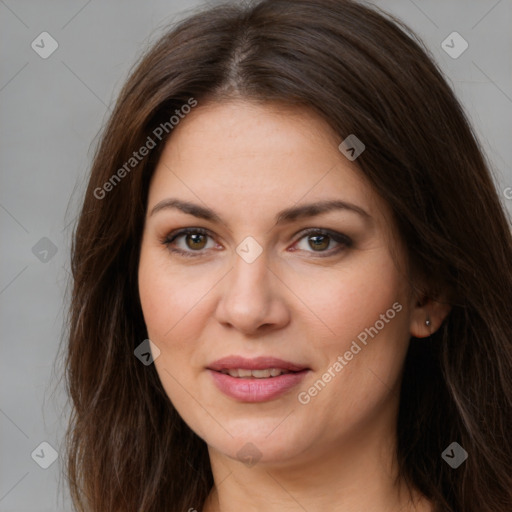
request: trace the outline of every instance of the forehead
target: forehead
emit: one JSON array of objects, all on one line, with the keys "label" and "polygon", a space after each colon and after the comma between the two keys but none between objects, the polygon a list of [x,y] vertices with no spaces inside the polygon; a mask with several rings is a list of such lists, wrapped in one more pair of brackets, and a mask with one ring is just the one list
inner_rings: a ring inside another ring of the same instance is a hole
[{"label": "forehead", "polygon": [[[175,127],[167,141],[157,169],[164,170],[166,165],[181,170],[187,170],[191,178],[196,174],[212,174],[211,169],[215,168],[217,175],[231,174],[232,178],[241,178],[257,180],[265,175],[277,183],[291,177],[285,170],[293,166],[296,170],[296,176],[309,168],[310,172],[327,172],[326,165],[343,164],[339,152],[333,150],[336,146],[335,137],[324,121],[303,109],[293,109],[273,104],[262,105],[244,101],[232,101],[225,103],[210,103],[198,106]],[[350,162],[346,160],[346,167],[350,166]]]},{"label": "forehead", "polygon": [[252,207],[252,213],[281,209],[294,204],[336,198],[358,204],[373,216],[381,217],[388,215],[384,204],[364,177],[355,163],[348,160],[337,148],[341,141],[324,120],[308,109],[274,104],[262,104],[246,101],[200,104],[175,127],[169,138],[156,168],[150,187],[149,208],[170,195],[203,202],[212,207],[244,217]]}]

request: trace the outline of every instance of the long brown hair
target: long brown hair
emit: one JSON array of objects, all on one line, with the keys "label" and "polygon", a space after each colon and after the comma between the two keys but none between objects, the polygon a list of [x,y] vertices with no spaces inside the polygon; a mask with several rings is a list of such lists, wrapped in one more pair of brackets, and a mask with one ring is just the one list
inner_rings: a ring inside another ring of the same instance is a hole
[{"label": "long brown hair", "polygon": [[[175,511],[200,510],[213,483],[206,444],[181,419],[166,395],[153,365],[145,366],[134,356],[134,349],[148,337],[138,296],[137,269],[149,183],[166,138],[172,135],[170,116],[189,102],[223,101],[235,97],[309,107],[326,120],[341,140],[354,133],[367,147],[356,163],[391,208],[417,282],[429,283],[424,292],[435,299],[443,289],[453,309],[444,323],[427,341],[412,339],[405,364],[397,431],[400,476],[430,499],[438,512],[503,512],[512,510],[512,436],[512,325],[512,242],[510,223],[502,209],[488,165],[465,113],[425,47],[402,23],[384,12],[347,0],[265,0],[247,5],[224,5],[202,10],[171,28],[141,59],[124,86],[98,145],[72,247],[73,285],[66,364],[66,377],[73,410],[67,434],[67,475],[74,504],[79,511]],[[441,458],[443,450],[456,440],[468,454],[468,459],[455,470]],[[148,136],[157,142],[146,157],[132,162],[133,152],[148,144]],[[160,140],[155,140],[155,129],[168,122]]]}]

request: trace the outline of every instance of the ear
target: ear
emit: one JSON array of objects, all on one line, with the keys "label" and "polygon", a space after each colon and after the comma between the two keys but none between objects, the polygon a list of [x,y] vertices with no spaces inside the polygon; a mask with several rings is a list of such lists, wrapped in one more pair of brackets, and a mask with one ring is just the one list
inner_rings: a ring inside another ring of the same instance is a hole
[{"label": "ear", "polygon": [[451,305],[446,301],[444,297],[435,299],[424,297],[418,300],[411,313],[410,334],[417,338],[421,338],[428,337],[438,330],[444,320],[451,310]]}]

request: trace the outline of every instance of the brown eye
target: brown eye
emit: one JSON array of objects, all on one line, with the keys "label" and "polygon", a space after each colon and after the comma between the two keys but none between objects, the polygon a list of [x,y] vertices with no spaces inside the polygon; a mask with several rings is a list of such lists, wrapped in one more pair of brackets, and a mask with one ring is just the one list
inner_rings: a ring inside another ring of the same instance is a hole
[{"label": "brown eye", "polygon": [[308,242],[311,248],[312,247],[315,251],[318,250],[323,250],[328,248],[330,240],[328,236],[326,235],[312,235],[308,236]]},{"label": "brown eye", "polygon": [[[303,233],[297,244],[299,245],[303,239],[307,239],[307,245],[303,243],[303,246],[298,248],[307,252],[313,252],[318,253],[320,257],[333,255],[352,246],[353,242],[350,238],[343,234],[322,229],[316,228],[312,228]],[[333,243],[334,247],[330,248]]]},{"label": "brown eye", "polygon": [[171,252],[186,256],[194,257],[204,254],[203,249],[207,249],[208,239],[213,237],[206,230],[199,228],[187,228],[168,235],[162,242]]},{"label": "brown eye", "polygon": [[199,234],[186,234],[185,237],[185,242],[188,247],[192,249],[198,250],[199,249],[203,249],[206,244],[206,241],[207,235]]}]

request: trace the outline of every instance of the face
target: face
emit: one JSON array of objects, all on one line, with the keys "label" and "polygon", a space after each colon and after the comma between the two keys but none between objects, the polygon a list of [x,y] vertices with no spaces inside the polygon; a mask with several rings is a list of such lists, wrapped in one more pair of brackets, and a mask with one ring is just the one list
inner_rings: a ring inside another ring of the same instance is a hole
[{"label": "face", "polygon": [[393,431],[398,400],[396,390],[409,340],[414,306],[403,270],[402,247],[393,252],[391,239],[394,232],[390,211],[352,163],[338,149],[339,140],[324,122],[311,113],[240,101],[199,105],[172,132],[151,181],[139,265],[140,298],[149,337],[161,352],[154,362],[165,392],[185,422],[216,452],[237,460],[256,456],[262,464],[304,460],[343,446],[349,447],[366,436],[384,436]]}]

